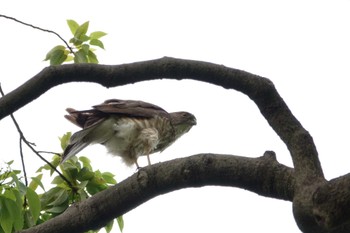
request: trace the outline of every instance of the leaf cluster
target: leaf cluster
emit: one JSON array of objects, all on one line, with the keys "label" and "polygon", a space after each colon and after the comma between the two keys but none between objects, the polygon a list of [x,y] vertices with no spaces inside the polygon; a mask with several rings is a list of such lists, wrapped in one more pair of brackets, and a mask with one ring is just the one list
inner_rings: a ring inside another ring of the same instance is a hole
[{"label": "leaf cluster", "polygon": [[31,227],[37,222],[39,221],[39,216],[41,211],[40,206],[40,198],[33,188],[29,186],[27,187],[21,180],[20,173],[22,172],[18,170],[13,170],[10,165],[14,162],[12,161],[6,163],[6,168],[0,169],[0,233],[8,233]]},{"label": "leaf cluster", "polygon": [[97,64],[98,62],[97,56],[94,52],[96,46],[104,50],[104,45],[100,38],[108,34],[101,31],[97,31],[87,34],[89,26],[89,21],[86,22],[80,25],[75,21],[70,19],[71,20],[67,20],[67,23],[73,36],[69,41],[70,45],[58,45],[53,48],[48,52],[46,56],[45,61],[50,61],[50,65],[59,65],[63,63],[72,61],[75,63],[93,63]]},{"label": "leaf cluster", "polygon": [[[36,176],[31,178],[30,184],[26,187],[21,180],[20,173],[22,172],[18,170],[12,170],[10,166],[14,161],[6,163],[7,167],[4,169],[0,169],[0,233],[9,233],[25,229],[44,222],[64,212],[71,204],[84,200],[93,195],[117,183],[112,173],[93,169],[89,159],[83,156],[78,158],[74,156],[63,164],[60,164],[61,159],[59,155],[54,155],[52,159],[51,163],[55,168],[59,168],[64,176],[69,182],[67,182],[59,175],[53,177],[55,170],[47,164],[38,168]],[[67,146],[71,133],[67,133],[59,139],[63,150]],[[51,178],[52,187],[48,189],[44,182],[47,178],[48,174]],[[107,232],[111,232],[114,222],[113,220],[104,227]],[[117,218],[117,222],[121,231],[124,225],[122,216]],[[98,232],[98,230],[93,230],[88,233]],[[39,194],[38,188],[42,190]]]}]

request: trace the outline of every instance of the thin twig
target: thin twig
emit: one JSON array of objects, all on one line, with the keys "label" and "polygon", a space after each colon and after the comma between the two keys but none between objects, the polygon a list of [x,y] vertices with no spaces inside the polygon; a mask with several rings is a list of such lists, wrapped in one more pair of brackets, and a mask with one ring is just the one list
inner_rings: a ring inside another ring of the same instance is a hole
[{"label": "thin twig", "polygon": [[35,149],[31,144],[27,144],[28,147],[42,160],[51,167],[54,171],[58,173],[58,174],[69,186],[69,188],[70,186],[73,190],[74,188],[72,184],[63,174],[59,172],[55,166],[53,165],[47,160],[42,156],[41,156],[39,152],[35,150]]},{"label": "thin twig", "polygon": [[[26,172],[24,160],[23,150],[22,141],[22,136],[20,136],[19,140],[20,154],[22,166],[24,177],[25,181],[25,185],[27,188],[28,184],[27,174]],[[11,113],[11,117],[13,116]],[[12,121],[14,119],[13,117]]]},{"label": "thin twig", "polygon": [[[21,131],[19,126],[16,120],[13,115],[14,114],[10,114],[10,116],[20,136],[19,144],[20,148],[20,152],[22,167],[25,181],[25,185],[28,186],[28,181],[25,167],[23,154],[22,145],[22,140],[24,137],[22,131]],[[0,92],[3,97],[5,95],[2,89],[1,84],[0,85]]]},{"label": "thin twig", "polygon": [[[21,157],[22,165],[25,181],[26,186],[28,185],[27,176],[25,168],[24,158],[23,153],[22,146],[22,142],[24,142],[36,155],[53,169],[73,190],[74,188],[72,184],[62,173],[58,171],[56,167],[54,166],[47,160],[42,156],[40,154],[38,151],[36,151],[34,147],[32,147],[36,145],[33,143],[28,141],[25,137],[18,123],[12,113],[10,116],[15,125],[16,128],[20,136],[20,153]],[[0,83],[0,92],[3,97],[4,95],[4,93]]]},{"label": "thin twig", "polygon": [[63,39],[59,34],[54,31],[46,29],[41,28],[24,22],[12,17],[0,14],[0,18],[1,17],[17,22],[26,26],[32,27],[32,28],[46,32],[51,33],[55,35],[61,40],[63,41],[72,54],[75,54],[73,50],[69,45],[66,40]]},{"label": "thin twig", "polygon": [[42,153],[56,155],[61,156],[60,153],[56,152],[46,151],[37,151],[38,153]]}]

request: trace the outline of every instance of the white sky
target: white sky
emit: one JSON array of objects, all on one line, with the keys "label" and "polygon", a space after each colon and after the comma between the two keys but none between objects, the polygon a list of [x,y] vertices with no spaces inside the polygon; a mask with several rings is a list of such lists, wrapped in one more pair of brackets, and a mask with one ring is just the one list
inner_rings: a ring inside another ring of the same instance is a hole
[{"label": "white sky", "polygon": [[[65,19],[73,19],[81,23],[90,20],[90,31],[101,30],[109,33],[104,39],[106,50],[97,52],[102,64],[119,64],[159,58],[165,56],[208,61],[243,70],[270,78],[295,115],[314,138],[326,176],[332,178],[348,173],[350,169],[348,133],[350,129],[348,108],[350,95],[348,90],[350,45],[350,1],[274,1],[270,0],[220,1],[90,1],[16,1],[0,2],[0,13],[17,18],[31,24],[56,31],[66,38],[71,38]],[[254,157],[261,156],[265,150],[274,150],[280,162],[290,166],[291,160],[286,148],[259,113],[257,107],[245,96],[232,90],[192,81],[166,81],[162,80],[106,89],[95,84],[66,84],[51,90],[15,114],[27,138],[37,144],[39,150],[59,151],[59,144],[57,138],[67,131],[79,130],[63,118],[65,107],[85,109],[108,98],[141,99],[158,105],[169,111],[187,110],[195,114],[199,124],[166,151],[150,158],[154,163],[203,152],[226,153]],[[125,221],[125,233],[142,232],[268,232],[300,232],[294,222],[291,203],[262,197],[252,193],[234,188],[206,187],[207,188],[181,190],[158,197],[124,215]],[[9,92],[43,69],[48,64],[42,61],[49,50],[54,46],[61,43],[55,36],[0,18],[0,36],[1,56],[0,81],[4,90]],[[136,169],[126,167],[118,159],[104,154],[105,150],[99,146],[92,146],[82,152],[93,160],[94,167],[103,171],[113,171],[120,181],[131,175]],[[9,118],[0,121],[1,160],[16,159],[19,167],[18,135]],[[35,176],[34,170],[43,163],[27,150],[26,160],[30,176]],[[140,164],[146,164],[146,159],[140,158]],[[225,121],[232,122],[228,129]],[[224,120],[214,121],[219,116]],[[216,134],[224,134],[219,139]],[[113,232],[119,232],[117,226]]]}]

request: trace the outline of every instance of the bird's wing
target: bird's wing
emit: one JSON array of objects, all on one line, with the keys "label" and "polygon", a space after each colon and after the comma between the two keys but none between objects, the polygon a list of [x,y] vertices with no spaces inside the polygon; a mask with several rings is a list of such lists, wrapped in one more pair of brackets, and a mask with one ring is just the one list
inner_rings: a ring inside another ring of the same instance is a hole
[{"label": "bird's wing", "polygon": [[128,100],[110,99],[101,104],[93,106],[93,109],[80,111],[76,110],[72,108],[67,108],[66,111],[70,114],[64,117],[74,124],[82,128],[86,128],[97,124],[109,117],[111,115],[115,117],[119,116],[121,117],[146,118],[152,118],[158,116],[169,119],[170,121],[170,116],[168,112],[156,105],[141,101]]},{"label": "bird's wing", "polygon": [[128,100],[110,99],[99,105],[92,106],[94,109],[104,113],[116,115],[126,116],[138,118],[151,118],[156,116],[160,116],[165,117],[170,119],[169,113],[163,109],[156,105],[149,103],[141,101]]}]

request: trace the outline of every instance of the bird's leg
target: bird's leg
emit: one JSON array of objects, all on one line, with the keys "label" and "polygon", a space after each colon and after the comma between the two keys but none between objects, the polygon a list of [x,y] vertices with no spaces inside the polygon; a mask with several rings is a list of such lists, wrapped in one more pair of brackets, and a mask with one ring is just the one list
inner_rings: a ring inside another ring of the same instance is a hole
[{"label": "bird's leg", "polygon": [[136,159],[135,163],[138,171],[140,169],[140,165],[139,167],[138,163]]},{"label": "bird's leg", "polygon": [[148,165],[151,165],[150,157],[148,153],[147,155]]},{"label": "bird's leg", "polygon": [[141,146],[142,155],[147,155],[148,165],[151,165],[150,157],[149,156],[155,149],[156,148],[159,141],[158,134],[158,130],[155,128],[146,128],[142,129],[139,136],[138,135],[138,140],[140,141],[142,148]]}]

